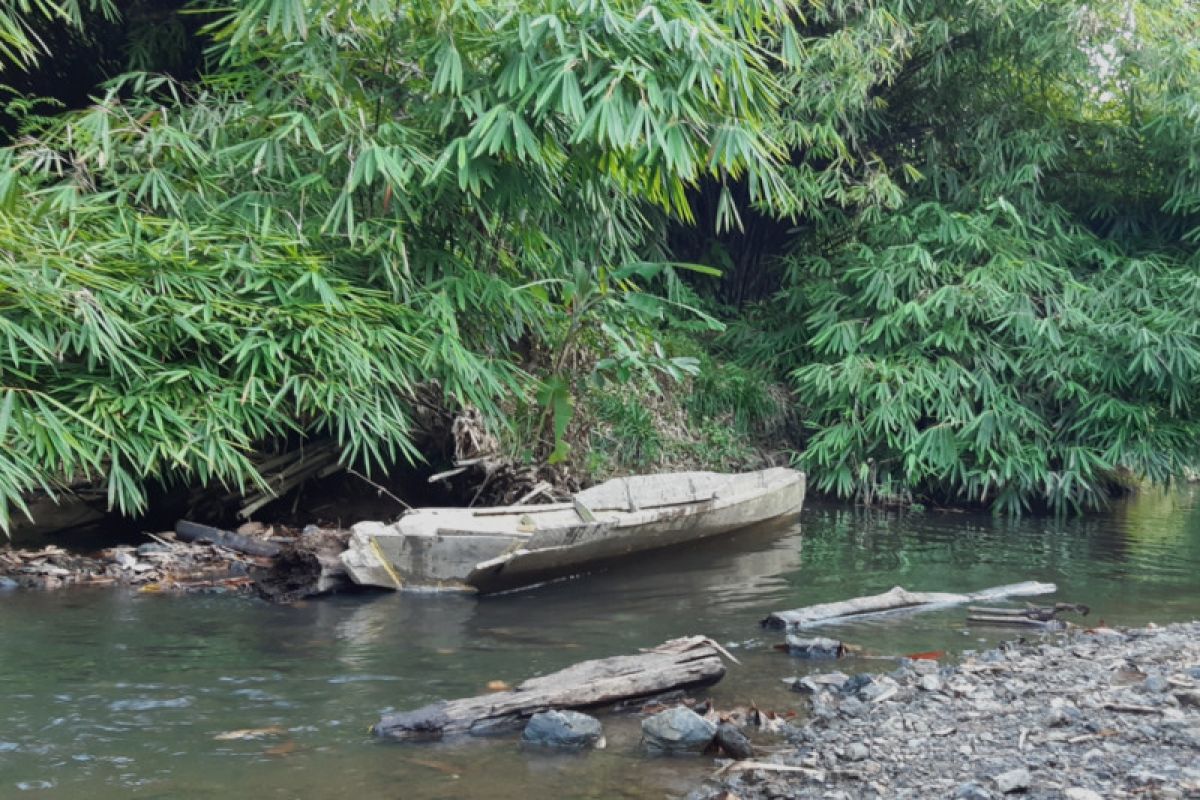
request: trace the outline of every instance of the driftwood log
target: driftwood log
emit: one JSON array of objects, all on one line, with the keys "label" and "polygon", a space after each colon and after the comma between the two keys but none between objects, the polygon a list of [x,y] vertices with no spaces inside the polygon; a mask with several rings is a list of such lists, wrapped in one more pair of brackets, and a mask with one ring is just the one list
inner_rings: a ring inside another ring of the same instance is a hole
[{"label": "driftwood log", "polygon": [[346,548],[351,532],[343,530],[316,530],[304,534],[282,547],[268,568],[251,571],[256,590],[262,598],[276,602],[290,602],[304,598],[333,592],[355,586],[339,556]]},{"label": "driftwood log", "polygon": [[487,735],[515,728],[534,713],[551,709],[589,708],[634,698],[653,696],[670,690],[707,685],[719,681],[726,672],[719,646],[706,637],[692,636],[669,641],[635,655],[626,655],[582,662],[557,672],[527,680],[511,690],[477,697],[438,702],[417,710],[386,715],[371,729],[376,735],[397,740],[431,739],[456,734]]},{"label": "driftwood log", "polygon": [[1030,596],[1053,593],[1057,587],[1052,583],[1024,582],[996,587],[966,594],[934,592],[911,592],[899,586],[881,594],[772,613],[761,622],[764,627],[777,628],[799,628],[843,620],[847,618],[878,614],[907,609],[924,610],[1012,596]]},{"label": "driftwood log", "polygon": [[269,557],[276,557],[281,551],[280,545],[257,538],[185,520],[178,520],[174,528],[178,539],[188,542],[209,542],[247,555]]}]

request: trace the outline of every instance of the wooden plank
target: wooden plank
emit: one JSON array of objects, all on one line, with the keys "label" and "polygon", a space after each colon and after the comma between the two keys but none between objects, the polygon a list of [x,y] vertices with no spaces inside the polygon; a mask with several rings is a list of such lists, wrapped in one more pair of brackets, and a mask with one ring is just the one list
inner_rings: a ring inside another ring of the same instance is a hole
[{"label": "wooden plank", "polygon": [[762,621],[763,627],[780,628],[796,628],[891,612],[904,609],[923,610],[1012,596],[1029,596],[1053,593],[1057,588],[1054,584],[1029,581],[1001,586],[965,594],[933,592],[913,592],[898,586],[882,594],[811,606],[780,612],[774,612]]},{"label": "wooden plank", "polygon": [[439,702],[416,710],[386,715],[371,729],[376,735],[402,741],[436,738],[457,734],[485,735],[515,728],[534,713],[551,709],[586,708],[610,704],[622,700],[651,696],[675,689],[706,685],[720,681],[726,670],[718,646],[707,637],[693,636],[672,640],[638,654],[586,661],[547,675],[529,679],[512,690],[475,697]]}]

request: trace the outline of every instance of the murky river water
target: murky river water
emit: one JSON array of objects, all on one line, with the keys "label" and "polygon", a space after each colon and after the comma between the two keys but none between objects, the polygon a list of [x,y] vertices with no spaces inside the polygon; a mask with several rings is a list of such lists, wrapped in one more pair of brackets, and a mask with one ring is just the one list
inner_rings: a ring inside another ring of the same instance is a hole
[{"label": "murky river water", "polygon": [[[652,557],[618,571],[483,600],[453,595],[374,595],[333,598],[286,608],[221,596],[164,597],[103,590],[10,594],[0,597],[0,797],[173,798],[277,797],[282,798],[656,798],[681,794],[712,767],[705,759],[645,759],[639,754],[636,718],[605,716],[608,749],[578,757],[521,753],[514,738],[419,746],[372,742],[366,728],[386,709],[415,707],[435,699],[479,693],[490,680],[514,682],[582,659],[629,652],[682,634],[705,633],[731,645],[743,663],[710,692],[720,706],[749,703],[782,710],[803,706],[781,681],[809,668],[770,648],[781,637],[758,629],[757,621],[770,611],[885,590],[897,584],[920,590],[968,590],[1027,579],[1057,581],[1060,599],[1088,603],[1110,625],[1200,618],[1200,499],[1194,489],[1170,496],[1146,496],[1085,520],[1005,520],[959,513],[887,514],[819,506],[806,509],[798,526],[748,532],[733,539]],[[827,631],[880,656],[939,649],[957,652],[1012,633],[964,629],[962,609],[843,624]],[[256,740],[222,740],[222,732],[269,727],[272,732]],[[841,669],[890,669],[888,662],[864,659]]]}]

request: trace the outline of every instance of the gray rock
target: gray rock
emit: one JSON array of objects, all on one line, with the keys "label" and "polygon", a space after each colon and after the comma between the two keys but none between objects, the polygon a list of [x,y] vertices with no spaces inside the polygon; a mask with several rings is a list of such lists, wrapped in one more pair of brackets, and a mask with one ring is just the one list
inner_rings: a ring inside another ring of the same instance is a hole
[{"label": "gray rock", "polygon": [[809,675],[794,681],[791,685],[792,690],[804,693],[815,694],[825,688],[837,690],[842,688],[850,678],[846,674],[839,672]]},{"label": "gray rock", "polygon": [[522,743],[531,746],[576,750],[582,749],[596,745],[602,739],[602,726],[598,720],[586,714],[568,710],[551,710],[534,714],[526,725],[522,735]]},{"label": "gray rock", "polygon": [[1196,666],[1194,667],[1190,667],[1187,671],[1187,675],[1191,678],[1196,679],[1200,679],[1200,666]]},{"label": "gray rock", "polygon": [[827,720],[835,717],[838,709],[838,704],[835,699],[834,695],[826,691],[822,691],[814,695],[812,702],[812,713],[815,717]]},{"label": "gray rock", "polygon": [[791,655],[802,658],[837,658],[845,653],[845,646],[841,641],[822,637],[813,637],[809,638],[792,635],[786,635],[786,642]]},{"label": "gray rock", "polygon": [[717,725],[683,706],[677,706],[649,717],[642,722],[643,739],[650,752],[663,753],[701,752],[711,744],[717,731]]},{"label": "gray rock", "polygon": [[867,759],[870,755],[869,748],[865,745],[859,742],[855,742],[846,747],[844,753],[844,760],[851,762],[859,762]]},{"label": "gray rock", "polygon": [[995,777],[998,790],[1003,794],[1025,791],[1029,788],[1032,782],[1031,772],[1026,768],[1022,767],[1007,771]]},{"label": "gray rock", "polygon": [[843,699],[839,707],[839,711],[846,716],[856,717],[864,714],[869,710],[869,706],[861,700],[856,697],[851,696]]},{"label": "gray rock", "polygon": [[1167,777],[1145,766],[1141,766],[1129,772],[1126,777],[1131,782],[1142,785],[1157,784],[1166,783]]},{"label": "gray rock", "polygon": [[870,684],[874,681],[873,675],[861,673],[850,676],[843,685],[841,690],[845,693],[850,694],[858,693],[861,689]]},{"label": "gray rock", "polygon": [[1076,708],[1069,706],[1061,706],[1053,708],[1045,714],[1042,720],[1042,725],[1048,728],[1068,726],[1078,721],[1082,716],[1081,712]]},{"label": "gray rock", "polygon": [[942,687],[942,680],[935,674],[928,674],[921,677],[918,685],[923,691],[934,692],[939,691]]},{"label": "gray rock", "polygon": [[154,542],[139,545],[136,552],[140,556],[145,556],[153,554],[171,553],[171,548],[165,545]]},{"label": "gray rock", "polygon": [[1072,787],[1064,790],[1064,796],[1065,800],[1103,800],[1102,795],[1089,789],[1081,787]]},{"label": "gray rock", "polygon": [[16,580],[6,576],[0,576],[0,591],[6,591],[18,589],[20,585]]},{"label": "gray rock", "polygon": [[916,674],[921,676],[934,674],[938,672],[939,666],[937,660],[921,659],[915,659],[909,664],[909,668]]},{"label": "gray rock", "polygon": [[894,689],[897,685],[895,681],[889,677],[885,676],[879,676],[863,687],[858,692],[858,696],[864,700],[870,701]]},{"label": "gray rock", "polygon": [[1143,692],[1154,694],[1160,694],[1166,692],[1170,686],[1166,679],[1159,675],[1150,675],[1141,683],[1141,688]]},{"label": "gray rock", "polygon": [[959,785],[955,791],[954,797],[958,800],[990,800],[992,794],[984,788],[973,782],[968,782]]},{"label": "gray rock", "polygon": [[718,725],[715,739],[725,753],[735,759],[748,759],[753,757],[755,753],[752,745],[749,740],[736,725],[729,722],[723,722]]}]

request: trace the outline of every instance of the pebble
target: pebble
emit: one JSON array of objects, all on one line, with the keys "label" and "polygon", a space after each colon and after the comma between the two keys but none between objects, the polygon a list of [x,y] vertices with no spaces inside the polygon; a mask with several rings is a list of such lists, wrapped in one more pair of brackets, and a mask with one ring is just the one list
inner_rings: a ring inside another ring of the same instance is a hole
[{"label": "pebble", "polygon": [[936,674],[928,674],[921,677],[918,685],[922,690],[930,692],[940,691],[942,687],[942,681]]},{"label": "pebble", "polygon": [[1027,768],[1022,767],[1004,772],[997,776],[995,779],[999,791],[1004,794],[1027,790],[1032,782],[1032,776],[1030,772]]},{"label": "pebble", "polygon": [[846,747],[844,753],[844,757],[846,761],[857,762],[866,760],[870,754],[869,748],[865,745],[859,742],[855,742]]},{"label": "pebble", "polygon": [[843,699],[839,706],[839,711],[846,716],[856,717],[864,714],[869,710],[869,706],[861,700],[856,697],[851,696]]},{"label": "pebble", "polygon": [[959,785],[956,789],[954,797],[958,800],[989,800],[993,797],[991,793],[976,783],[972,782],[968,782]]},{"label": "pebble", "polygon": [[909,668],[916,674],[921,676],[934,674],[938,672],[939,666],[937,660],[921,659],[916,659],[909,664]]},{"label": "pebble", "polygon": [[1166,692],[1171,687],[1166,679],[1159,675],[1149,675],[1142,684],[1142,691],[1153,694],[1158,694]]}]

